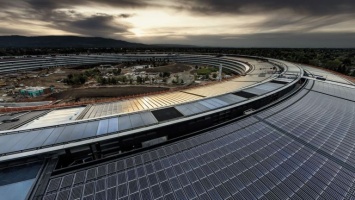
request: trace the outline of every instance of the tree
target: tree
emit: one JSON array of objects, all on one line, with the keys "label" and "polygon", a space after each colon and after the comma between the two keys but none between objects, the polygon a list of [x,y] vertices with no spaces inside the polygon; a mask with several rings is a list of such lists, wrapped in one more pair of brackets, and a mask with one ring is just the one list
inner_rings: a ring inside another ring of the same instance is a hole
[{"label": "tree", "polygon": [[68,80],[69,79],[72,79],[73,78],[73,74],[71,74],[67,75]]},{"label": "tree", "polygon": [[80,84],[84,84],[86,82],[87,78],[85,75],[81,74],[79,76],[79,80]]},{"label": "tree", "polygon": [[137,83],[141,84],[143,81],[142,77],[138,76],[137,77]]},{"label": "tree", "polygon": [[123,76],[122,81],[124,83],[128,82],[127,81],[127,77],[125,76]]},{"label": "tree", "polygon": [[111,84],[116,85],[117,83],[117,79],[114,77],[112,77],[111,80]]},{"label": "tree", "polygon": [[121,69],[114,69],[113,72],[114,75],[116,76],[120,75],[121,71]]},{"label": "tree", "polygon": [[91,70],[87,70],[83,73],[87,76],[90,77],[91,75]]},{"label": "tree", "polygon": [[163,77],[170,77],[171,74],[168,72],[164,72],[163,75]]},{"label": "tree", "polygon": [[127,81],[127,77],[125,76],[120,76],[117,78],[117,82],[118,81],[125,83]]},{"label": "tree", "polygon": [[212,78],[217,78],[217,74],[214,73],[212,76],[214,77]]},{"label": "tree", "polygon": [[309,64],[315,66],[319,66],[320,65],[320,61],[317,59],[313,59],[309,61]]},{"label": "tree", "polygon": [[343,60],[343,64],[347,66],[350,66],[351,64],[351,59],[349,58],[347,58]]},{"label": "tree", "polygon": [[102,85],[106,85],[108,81],[104,78],[103,77],[99,77],[97,80],[97,82],[101,84]]},{"label": "tree", "polygon": [[108,83],[107,79],[106,78],[102,78],[102,84],[104,85]]},{"label": "tree", "polygon": [[79,85],[84,84],[87,80],[87,76],[83,74],[71,74],[67,75],[67,78],[62,81],[66,83],[69,85]]},{"label": "tree", "polygon": [[337,59],[333,60],[330,60],[325,63],[325,67],[328,69],[332,69],[333,70],[340,66],[341,64],[341,62]]}]

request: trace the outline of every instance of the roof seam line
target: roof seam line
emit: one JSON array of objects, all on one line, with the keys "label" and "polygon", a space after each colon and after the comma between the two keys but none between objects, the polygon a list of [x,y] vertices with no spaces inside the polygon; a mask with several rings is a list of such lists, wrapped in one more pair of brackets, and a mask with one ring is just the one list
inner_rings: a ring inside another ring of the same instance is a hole
[{"label": "roof seam line", "polygon": [[180,91],[180,92],[192,95],[200,97],[205,98],[206,96],[196,94],[184,91]]},{"label": "roof seam line", "polygon": [[307,90],[318,93],[329,96],[340,99],[348,101],[355,102],[355,101],[341,97],[333,95],[318,91],[310,89],[305,89]]},{"label": "roof seam line", "polygon": [[294,140],[307,147],[311,149],[329,159],[343,167],[355,173],[355,167],[341,160],[318,148],[309,143],[308,143],[301,139],[291,134],[275,125],[265,120],[258,116],[254,116],[255,118],[264,123],[270,126],[278,131]]}]

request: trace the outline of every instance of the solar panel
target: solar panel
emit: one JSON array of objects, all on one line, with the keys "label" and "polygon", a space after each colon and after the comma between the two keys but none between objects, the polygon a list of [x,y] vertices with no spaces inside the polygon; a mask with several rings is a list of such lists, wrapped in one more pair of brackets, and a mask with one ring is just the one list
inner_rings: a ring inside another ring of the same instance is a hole
[{"label": "solar panel", "polygon": [[162,121],[169,120],[180,117],[184,116],[181,113],[173,107],[169,107],[171,108],[166,108],[152,111],[152,113],[156,119],[160,122]]},{"label": "solar panel", "polygon": [[109,120],[110,119],[103,119],[105,120],[101,120],[100,119],[99,124],[97,131],[97,135],[107,134],[106,133],[108,132]]},{"label": "solar panel", "polygon": [[239,91],[232,94],[237,95],[235,96],[245,98],[247,99],[252,98],[258,96],[257,94],[256,96],[256,94],[245,91]]},{"label": "solar panel", "polygon": [[317,81],[316,80],[312,89],[314,91],[315,91],[327,94],[333,96],[343,98],[351,101],[355,101],[355,97],[354,92],[355,94],[355,88],[352,88],[343,86],[335,85],[328,83]]},{"label": "solar panel", "polygon": [[65,127],[62,132],[61,132],[59,136],[55,142],[56,143],[60,143],[69,141],[73,132],[73,129],[74,131],[76,125],[67,125],[69,126],[65,126]]}]

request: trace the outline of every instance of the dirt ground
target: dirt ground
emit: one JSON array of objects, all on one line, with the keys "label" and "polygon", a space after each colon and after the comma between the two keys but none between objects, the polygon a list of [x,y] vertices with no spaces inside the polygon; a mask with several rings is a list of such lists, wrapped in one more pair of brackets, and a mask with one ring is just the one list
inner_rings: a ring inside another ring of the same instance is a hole
[{"label": "dirt ground", "polygon": [[[68,73],[69,74],[77,74],[82,72],[81,70],[64,68],[55,68],[49,70],[49,76],[41,77],[30,77],[35,74],[30,74],[29,73],[28,78],[21,78],[23,79],[19,81],[20,84],[24,84],[26,86],[34,86],[32,87],[38,86],[45,87],[49,87],[54,84],[55,88],[60,89],[70,88],[72,87],[61,82],[56,82],[65,78],[67,78]],[[43,70],[39,72],[37,73],[39,74],[46,74],[47,70]]]},{"label": "dirt ground", "polygon": [[169,90],[169,88],[161,87],[155,87],[135,86],[129,86],[125,87],[101,87],[97,88],[77,89],[71,89],[61,92],[52,94],[46,98],[52,99],[53,98],[57,100],[62,99],[74,99],[78,100],[84,98],[86,99],[91,98],[101,98],[120,97],[141,94],[153,92],[165,91]]}]

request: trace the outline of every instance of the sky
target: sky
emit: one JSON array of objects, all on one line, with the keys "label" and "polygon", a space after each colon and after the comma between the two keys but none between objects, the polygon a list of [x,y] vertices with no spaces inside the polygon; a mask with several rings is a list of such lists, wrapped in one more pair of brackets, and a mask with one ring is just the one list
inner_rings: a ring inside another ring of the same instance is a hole
[{"label": "sky", "polygon": [[117,39],[148,44],[177,44],[222,47],[319,47],[323,48],[344,47],[351,48],[355,47],[355,0],[206,0],[0,0],[0,35],[21,35],[28,36],[61,35],[93,36]]}]

